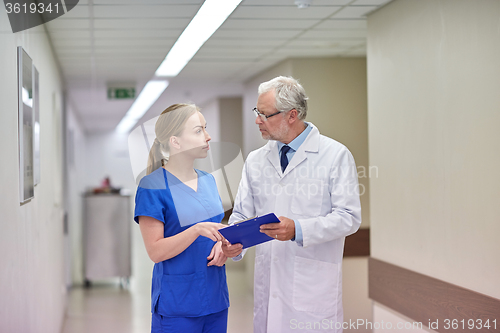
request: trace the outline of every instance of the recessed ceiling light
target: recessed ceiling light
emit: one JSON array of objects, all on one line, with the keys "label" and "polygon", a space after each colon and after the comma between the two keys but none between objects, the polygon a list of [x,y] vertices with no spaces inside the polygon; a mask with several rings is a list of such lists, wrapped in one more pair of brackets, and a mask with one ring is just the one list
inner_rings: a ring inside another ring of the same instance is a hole
[{"label": "recessed ceiling light", "polygon": [[303,9],[307,8],[311,5],[312,1],[313,0],[295,0],[295,3],[299,9]]}]

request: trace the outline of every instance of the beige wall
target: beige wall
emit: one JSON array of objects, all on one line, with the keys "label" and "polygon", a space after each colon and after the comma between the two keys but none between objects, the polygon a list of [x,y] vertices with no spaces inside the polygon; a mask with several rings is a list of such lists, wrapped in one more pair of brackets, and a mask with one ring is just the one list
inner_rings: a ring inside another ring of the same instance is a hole
[{"label": "beige wall", "polygon": [[[13,34],[5,11],[0,9],[0,157],[0,209],[2,213],[0,240],[0,333],[33,332],[59,332],[63,320],[66,290],[65,282],[63,222],[62,99],[62,83],[56,63],[43,27],[37,27],[26,31]],[[22,46],[32,59],[39,72],[41,145],[41,181],[34,189],[34,199],[22,205],[19,202],[18,110],[17,65],[17,46]]]},{"label": "beige wall", "polygon": [[228,97],[219,99],[220,111],[220,134],[222,142],[228,142],[236,144],[240,149],[243,145],[243,135],[241,130],[243,122],[242,123],[242,118],[244,110],[242,110],[242,105],[243,101],[241,97]]},{"label": "beige wall", "polygon": [[368,17],[368,70],[370,163],[379,167],[379,177],[371,180],[371,207],[372,255],[376,258],[500,299],[500,287],[498,280],[500,273],[499,255],[500,177],[500,133],[497,128],[500,123],[500,32],[499,28],[500,2],[491,0],[470,1],[464,0],[395,1]]}]

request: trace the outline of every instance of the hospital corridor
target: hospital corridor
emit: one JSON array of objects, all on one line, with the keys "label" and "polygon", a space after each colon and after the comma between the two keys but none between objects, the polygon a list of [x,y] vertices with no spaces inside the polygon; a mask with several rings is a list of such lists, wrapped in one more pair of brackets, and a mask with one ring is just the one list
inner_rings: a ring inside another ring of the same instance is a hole
[{"label": "hospital corridor", "polygon": [[292,333],[296,332],[367,333],[500,333],[500,130],[500,0],[5,0],[0,9],[0,212],[0,333]]}]

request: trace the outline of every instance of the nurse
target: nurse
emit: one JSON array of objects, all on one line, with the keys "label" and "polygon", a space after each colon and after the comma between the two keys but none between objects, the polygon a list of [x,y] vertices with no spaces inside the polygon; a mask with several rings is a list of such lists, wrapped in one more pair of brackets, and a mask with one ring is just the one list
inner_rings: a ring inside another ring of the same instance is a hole
[{"label": "nurse", "polygon": [[226,332],[229,301],[225,270],[226,257],[221,250],[222,237],[218,230],[224,226],[220,223],[224,215],[222,205],[213,176],[200,170],[194,169],[194,159],[206,158],[209,148],[210,137],[206,130],[206,121],[195,105],[185,104],[175,104],[163,111],[156,123],[155,128],[156,137],[150,151],[148,162],[147,175],[142,178],[137,191],[134,219],[139,225],[148,255],[155,262],[152,283],[152,332]]}]

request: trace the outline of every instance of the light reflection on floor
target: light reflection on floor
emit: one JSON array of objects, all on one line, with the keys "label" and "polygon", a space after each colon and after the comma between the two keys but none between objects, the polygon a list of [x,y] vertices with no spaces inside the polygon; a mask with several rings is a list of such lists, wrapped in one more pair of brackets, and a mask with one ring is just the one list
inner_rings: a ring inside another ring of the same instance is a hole
[{"label": "light reflection on floor", "polygon": [[[92,288],[73,288],[69,294],[67,312],[62,333],[108,333],[112,332],[129,333],[144,333],[150,331],[150,274],[141,278],[131,279],[130,288],[121,288],[117,280],[98,283],[93,283]],[[245,286],[245,273],[239,266],[229,263],[227,272],[231,306],[229,312],[228,332],[247,333],[252,332],[253,300],[252,294]]]}]

